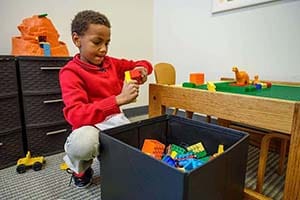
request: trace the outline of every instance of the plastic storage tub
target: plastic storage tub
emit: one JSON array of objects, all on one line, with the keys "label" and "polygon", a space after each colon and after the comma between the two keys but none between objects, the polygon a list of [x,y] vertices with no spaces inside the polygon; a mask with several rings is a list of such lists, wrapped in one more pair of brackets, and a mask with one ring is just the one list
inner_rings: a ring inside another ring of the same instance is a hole
[{"label": "plastic storage tub", "polygon": [[[238,131],[207,123],[169,115],[162,116],[148,119],[104,131],[100,133],[100,143],[101,195],[103,200],[198,200],[202,199],[207,200],[239,200],[243,199],[243,193],[246,169],[248,145],[248,141],[249,137],[247,133]],[[155,139],[165,144],[187,144],[191,145],[201,141],[205,148],[208,154],[212,155],[217,152],[218,144],[223,144],[225,149],[224,153],[201,166],[193,170],[184,172],[170,166],[163,162],[141,152],[142,145],[145,139]]]}]

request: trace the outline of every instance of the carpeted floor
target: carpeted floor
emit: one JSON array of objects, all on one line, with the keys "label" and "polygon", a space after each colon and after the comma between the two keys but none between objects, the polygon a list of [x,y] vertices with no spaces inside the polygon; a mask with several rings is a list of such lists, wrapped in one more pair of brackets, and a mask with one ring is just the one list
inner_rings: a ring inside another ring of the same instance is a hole
[{"label": "carpeted floor", "polygon": [[[273,153],[269,152],[268,156],[266,173],[265,174],[265,179],[263,189],[263,194],[274,199],[275,200],[279,200],[283,199],[284,182],[285,178],[285,174],[281,176],[276,173],[279,158],[278,154]],[[245,184],[246,187],[254,190],[256,185],[256,177],[258,165],[259,157],[259,149],[253,146],[249,146],[248,155],[247,170]]]},{"label": "carpeted floor", "polygon": [[[29,199],[46,200],[70,200],[83,199],[94,200],[101,199],[100,182],[101,184],[99,161],[95,160],[92,166],[94,173],[93,183],[88,189],[76,189],[73,185],[69,186],[70,177],[71,175],[59,169],[59,165],[61,164],[64,153],[46,157],[46,163],[44,167],[41,171],[34,171],[30,168],[25,174],[17,174],[15,166],[0,170],[0,200],[25,200]],[[275,173],[277,166],[278,155],[270,152],[267,165],[267,170],[264,188],[264,194],[276,200],[282,199],[282,196],[284,184],[284,176],[279,176]],[[255,188],[257,167],[258,163],[259,149],[250,145],[248,155],[248,161],[246,179],[246,187],[253,189]],[[134,121],[139,118],[135,118],[131,121]]]},{"label": "carpeted floor", "polygon": [[0,171],[0,200],[25,200],[29,199],[44,200],[54,200],[63,199],[67,200],[84,199],[101,199],[100,194],[100,174],[99,163],[96,159],[92,167],[94,169],[94,173],[93,184],[89,188],[85,189],[77,189],[72,183],[69,187],[69,183],[71,175],[62,170],[61,171],[59,167],[62,162],[62,160],[64,153],[62,153],[52,156],[46,157],[46,161],[45,168],[40,171],[33,171],[32,169],[28,169],[25,174],[17,174],[15,166],[4,169]]}]

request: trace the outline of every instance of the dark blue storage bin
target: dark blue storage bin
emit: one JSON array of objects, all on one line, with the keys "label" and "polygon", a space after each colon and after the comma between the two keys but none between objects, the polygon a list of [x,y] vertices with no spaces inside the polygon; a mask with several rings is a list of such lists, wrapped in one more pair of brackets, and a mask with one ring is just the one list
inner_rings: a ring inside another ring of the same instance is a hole
[{"label": "dark blue storage bin", "polygon": [[[202,199],[207,200],[239,200],[243,199],[243,193],[245,177],[249,135],[246,133],[210,124],[170,115],[165,115],[148,119],[104,131],[100,133],[100,146],[101,192],[102,200],[198,200]],[[183,172],[145,154],[140,150],[145,139],[155,139],[165,144],[179,144],[184,143],[190,145],[197,143],[201,141],[209,155],[217,152],[219,143],[224,145],[225,152],[219,156],[200,167],[188,172]]]}]

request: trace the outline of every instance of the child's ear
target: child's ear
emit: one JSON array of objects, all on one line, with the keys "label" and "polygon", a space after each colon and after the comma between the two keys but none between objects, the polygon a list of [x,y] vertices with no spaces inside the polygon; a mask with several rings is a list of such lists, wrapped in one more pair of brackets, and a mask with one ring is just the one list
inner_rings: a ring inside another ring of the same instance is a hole
[{"label": "child's ear", "polygon": [[76,47],[80,48],[81,44],[79,35],[75,32],[72,33],[72,38],[73,42],[76,46]]}]

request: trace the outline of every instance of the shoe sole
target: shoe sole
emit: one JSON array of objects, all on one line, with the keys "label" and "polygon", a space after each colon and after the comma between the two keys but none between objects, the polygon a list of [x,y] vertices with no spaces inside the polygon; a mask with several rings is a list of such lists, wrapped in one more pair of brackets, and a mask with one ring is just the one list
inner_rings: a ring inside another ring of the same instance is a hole
[{"label": "shoe sole", "polygon": [[77,186],[74,184],[76,188],[80,189],[84,189],[88,187],[92,184],[92,181],[89,182],[89,183],[84,186],[78,187],[80,186]]},{"label": "shoe sole", "polygon": [[94,172],[92,168],[92,170],[91,181],[87,184],[83,186],[81,186],[81,187],[74,184],[75,187],[79,189],[84,189],[90,186],[92,183]]}]

